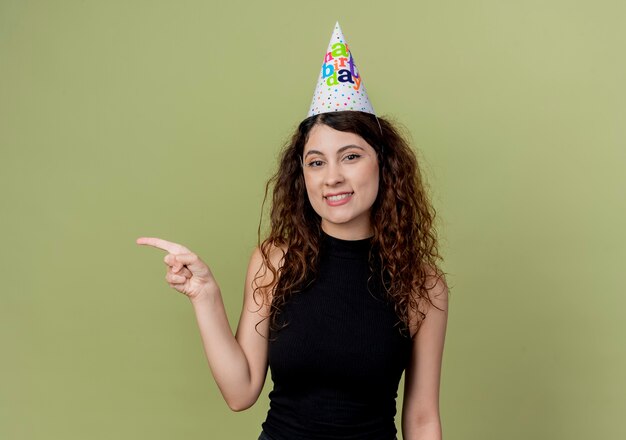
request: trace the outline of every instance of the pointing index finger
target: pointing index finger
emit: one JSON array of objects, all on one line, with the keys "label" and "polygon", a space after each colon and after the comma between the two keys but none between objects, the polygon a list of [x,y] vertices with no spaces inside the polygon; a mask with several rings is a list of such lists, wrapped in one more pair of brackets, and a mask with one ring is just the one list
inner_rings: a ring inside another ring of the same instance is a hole
[{"label": "pointing index finger", "polygon": [[143,245],[147,245],[155,247],[169,252],[174,254],[187,253],[191,253],[191,251],[184,246],[179,244],[158,238],[154,237],[141,237],[136,240],[136,244]]}]

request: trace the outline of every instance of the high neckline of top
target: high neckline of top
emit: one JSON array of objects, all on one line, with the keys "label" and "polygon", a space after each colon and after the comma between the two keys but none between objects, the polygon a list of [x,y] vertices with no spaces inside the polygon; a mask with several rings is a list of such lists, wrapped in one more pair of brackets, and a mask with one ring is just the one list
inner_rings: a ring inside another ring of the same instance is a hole
[{"label": "high neckline of top", "polygon": [[327,250],[332,254],[347,257],[356,257],[364,255],[367,255],[371,247],[373,237],[354,240],[348,240],[335,237],[330,235],[321,229],[321,234],[322,242]]}]

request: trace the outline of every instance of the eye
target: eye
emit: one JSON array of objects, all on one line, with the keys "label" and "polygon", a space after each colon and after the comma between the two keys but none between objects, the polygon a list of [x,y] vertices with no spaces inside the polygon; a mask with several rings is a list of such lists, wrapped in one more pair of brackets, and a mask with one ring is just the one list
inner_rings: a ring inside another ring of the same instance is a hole
[{"label": "eye", "polygon": [[314,160],[306,164],[309,167],[317,167],[322,165],[323,163],[323,161],[319,160]]},{"label": "eye", "polygon": [[[360,158],[361,156],[361,155],[354,153],[350,153],[344,157],[344,159],[348,159],[351,161],[352,161],[357,158]],[[351,159],[348,158],[353,158]]]}]

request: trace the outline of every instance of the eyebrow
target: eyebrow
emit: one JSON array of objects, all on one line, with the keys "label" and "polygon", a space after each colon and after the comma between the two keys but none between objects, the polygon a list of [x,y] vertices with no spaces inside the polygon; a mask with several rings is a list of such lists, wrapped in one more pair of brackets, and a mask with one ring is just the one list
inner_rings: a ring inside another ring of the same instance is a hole
[{"label": "eyebrow", "polygon": [[[357,148],[363,151],[365,151],[365,149],[357,145],[352,144],[344,146],[337,150],[337,155],[341,154],[344,151],[351,148]],[[316,150],[309,150],[304,157],[306,158],[308,156],[312,154],[318,154],[322,156],[325,154],[320,151]]]}]

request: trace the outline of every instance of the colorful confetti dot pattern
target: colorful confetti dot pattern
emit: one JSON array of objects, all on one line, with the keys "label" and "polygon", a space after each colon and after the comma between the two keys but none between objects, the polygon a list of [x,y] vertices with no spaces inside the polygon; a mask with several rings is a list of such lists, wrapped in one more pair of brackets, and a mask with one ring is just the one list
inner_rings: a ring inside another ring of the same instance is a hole
[{"label": "colorful confetti dot pattern", "polygon": [[307,117],[322,113],[347,110],[355,110],[375,114],[362,81],[362,77],[356,66],[354,59],[337,21],[334,28],[322,66],[310,108]]}]

